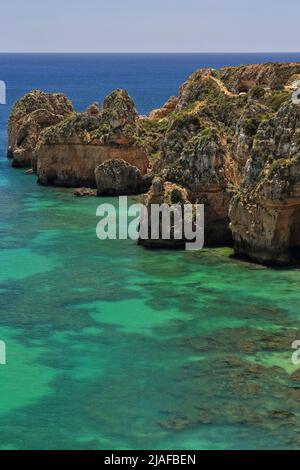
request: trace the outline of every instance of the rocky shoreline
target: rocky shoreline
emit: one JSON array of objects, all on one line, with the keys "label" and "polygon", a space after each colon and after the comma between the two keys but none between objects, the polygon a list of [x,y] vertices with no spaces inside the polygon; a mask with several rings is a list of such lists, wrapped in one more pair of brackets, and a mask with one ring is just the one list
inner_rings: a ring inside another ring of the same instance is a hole
[{"label": "rocky shoreline", "polygon": [[[184,194],[184,199],[205,205],[205,245],[225,244],[233,242],[235,254],[263,264],[291,265],[299,262],[300,240],[300,105],[292,103],[292,85],[300,76],[300,63],[268,63],[266,64],[223,68],[219,71],[212,69],[201,69],[191,75],[181,88],[177,97],[171,97],[162,108],[151,112],[148,116],[139,116],[132,100],[125,90],[115,90],[105,99],[101,108],[95,102],[82,113],[77,113],[68,99],[62,94],[53,94],[34,91],[26,95],[13,106],[8,125],[8,155],[14,167],[33,168],[40,184],[81,188],[76,195],[112,195],[150,193],[143,199],[151,206],[159,179],[164,190],[175,185],[177,193]],[[155,187],[150,185],[155,178]]]}]

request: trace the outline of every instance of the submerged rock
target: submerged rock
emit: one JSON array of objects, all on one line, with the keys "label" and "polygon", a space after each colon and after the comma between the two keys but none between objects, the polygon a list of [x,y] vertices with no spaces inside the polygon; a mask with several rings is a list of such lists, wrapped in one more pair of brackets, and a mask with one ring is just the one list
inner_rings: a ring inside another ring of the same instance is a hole
[{"label": "submerged rock", "polygon": [[97,196],[97,190],[88,188],[78,188],[74,190],[74,195],[78,197],[93,197]]},{"label": "submerged rock", "polygon": [[107,196],[130,195],[140,194],[148,191],[151,184],[151,178],[146,175],[143,176],[138,168],[123,160],[117,159],[109,160],[96,167],[95,173],[98,196]]},{"label": "submerged rock", "polygon": [[[299,433],[299,399],[300,389],[296,382],[300,375],[287,373],[290,358],[286,347],[295,336],[295,329],[278,328],[280,321],[274,329],[269,329],[267,335],[265,329],[241,327],[237,328],[214,329],[211,333],[202,332],[199,336],[185,338],[182,355],[189,359],[182,366],[180,375],[169,392],[170,401],[161,404],[160,411],[165,418],[159,421],[159,425],[169,432],[180,432],[184,429],[192,429],[200,425],[225,426],[246,426],[245,439],[252,433],[257,433],[257,429],[277,439],[280,435],[281,442],[296,446]],[[281,320],[285,326],[286,319],[284,315]],[[216,402],[218,406],[211,405]]]}]

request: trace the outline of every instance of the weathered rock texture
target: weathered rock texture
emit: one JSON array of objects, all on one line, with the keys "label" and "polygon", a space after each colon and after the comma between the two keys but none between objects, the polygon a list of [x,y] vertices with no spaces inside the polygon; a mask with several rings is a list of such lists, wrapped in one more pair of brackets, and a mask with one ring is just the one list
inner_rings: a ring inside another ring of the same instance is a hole
[{"label": "weathered rock texture", "polygon": [[112,160],[109,160],[96,167],[95,172],[97,188],[99,196],[110,196],[127,195],[140,194],[148,191],[151,184],[151,178],[147,175],[143,176],[138,168],[123,160],[116,159]]},{"label": "weathered rock texture", "polygon": [[293,80],[299,79],[300,71],[300,63],[268,63],[266,64],[257,64],[245,66],[233,67],[225,67],[221,69],[220,78],[230,90],[237,93],[250,91],[253,87],[258,85],[271,88],[269,89],[279,89],[288,85],[290,85]]},{"label": "weathered rock texture", "polygon": [[231,240],[228,214],[230,198],[229,186],[234,178],[234,171],[229,169],[233,159],[227,140],[228,134],[233,135],[235,123],[241,114],[241,106],[244,98],[233,96],[219,81],[216,77],[217,71],[201,70],[191,76],[187,82],[181,87],[176,109],[168,117],[168,125],[161,143],[159,156],[154,165],[154,171],[160,175],[164,180],[176,183],[187,188],[190,201],[205,204],[205,237],[207,245],[225,243]]},{"label": "weathered rock texture", "polygon": [[176,109],[176,107],[178,104],[178,98],[174,96],[173,96],[168,99],[168,100],[163,106],[162,108],[156,109],[152,111],[149,115],[150,120],[151,119],[161,119],[166,117],[172,112]]},{"label": "weathered rock texture", "polygon": [[299,106],[291,103],[291,84],[300,76],[300,64],[270,64],[223,68],[219,70],[200,70],[194,73],[181,88],[175,107],[167,114],[156,112],[149,115],[152,120],[165,126],[156,158],[153,165],[153,174],[161,176],[163,180],[173,182],[187,189],[189,201],[205,204],[205,245],[227,243],[233,238],[236,254],[245,255],[259,262],[281,263],[290,262],[297,253],[298,241],[298,182],[297,177],[300,127],[298,121]]},{"label": "weathered rock texture", "polygon": [[74,190],[74,195],[77,197],[96,197],[97,195],[97,191],[96,189],[86,188],[78,188]]},{"label": "weathered rock texture", "polygon": [[[168,239],[163,235],[162,224],[162,217],[160,217],[157,227],[158,232],[158,236],[156,239],[153,233],[153,226],[151,223],[151,217],[154,206],[161,205],[168,207],[175,205],[181,208],[181,214],[184,215],[183,207],[186,204],[190,205],[191,203],[188,198],[187,190],[181,186],[168,182],[164,182],[159,178],[154,178],[152,185],[148,193],[142,196],[142,202],[147,209],[147,213],[142,213],[141,220],[141,226],[147,227],[148,229],[141,229],[141,235],[139,239],[139,244],[149,248],[183,248],[187,242],[192,241],[185,238],[184,221],[184,217],[181,217],[181,221],[179,224],[174,214],[171,213],[170,219],[170,236]],[[195,215],[192,215],[190,221],[193,225],[192,226],[194,229]]]},{"label": "weathered rock texture", "polygon": [[[14,164],[18,164],[20,151],[23,161],[32,159],[40,183],[64,186],[79,186],[96,187],[95,168],[110,160],[121,160],[129,164],[101,166],[103,191],[113,194],[139,192],[140,175],[129,166],[137,167],[142,177],[148,172],[151,178],[160,177],[163,187],[160,195],[152,188],[146,198],[147,204],[151,206],[151,201],[168,198],[172,185],[180,187],[185,200],[205,204],[205,245],[234,243],[236,253],[264,263],[289,263],[294,261],[299,249],[299,204],[300,106],[292,102],[292,83],[300,78],[300,63],[268,63],[235,67],[224,67],[219,71],[212,69],[198,70],[182,85],[178,97],[172,97],[160,110],[155,110],[147,117],[138,116],[132,101],[125,90],[116,90],[104,100],[102,110],[95,102],[82,114],[72,113],[69,105],[61,98],[66,115],[61,119],[64,112],[47,108],[52,114],[45,121],[39,120],[41,105],[36,106],[34,99],[29,100],[31,106],[16,105],[9,123],[9,155],[14,157]],[[132,185],[126,187],[125,174],[132,178]],[[23,131],[28,112],[33,115]],[[54,118],[53,126],[48,124]]]},{"label": "weathered rock texture", "polygon": [[240,189],[232,201],[230,210],[231,226],[234,238],[236,254],[247,256],[257,262],[284,264],[296,262],[299,258],[300,248],[300,106],[288,103],[281,107],[278,113],[272,118],[261,123],[254,139],[251,155],[246,166],[245,177]]},{"label": "weathered rock texture", "polygon": [[34,91],[27,94],[14,105],[8,124],[8,157],[12,159],[12,165],[15,167],[27,167],[32,165],[32,159],[34,150],[36,146],[42,130],[50,126],[58,123],[73,112],[73,108],[71,103],[63,94],[57,93],[53,94],[40,91]]},{"label": "weathered rock texture", "polygon": [[58,124],[50,127],[43,132],[35,150],[36,168],[39,183],[44,185],[67,186],[73,187],[80,186],[85,186],[93,188],[96,186],[95,173],[95,168],[108,160],[121,159],[138,168],[142,175],[146,174],[149,163],[146,151],[138,142],[139,121],[134,104],[125,90],[116,90],[103,101],[103,108],[99,113],[95,104],[84,113],[74,114]]}]

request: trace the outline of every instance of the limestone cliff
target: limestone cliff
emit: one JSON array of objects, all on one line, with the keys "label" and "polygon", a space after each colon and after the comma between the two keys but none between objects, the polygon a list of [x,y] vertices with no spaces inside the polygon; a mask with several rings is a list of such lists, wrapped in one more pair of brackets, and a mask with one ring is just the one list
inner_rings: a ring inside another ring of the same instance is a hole
[{"label": "limestone cliff", "polygon": [[[162,185],[161,195],[156,194],[153,186],[146,197],[149,206],[154,200],[167,197],[173,186],[179,187],[186,201],[205,204],[205,245],[224,244],[233,241],[236,254],[249,257],[258,262],[283,264],[294,262],[299,250],[299,210],[300,106],[292,102],[292,83],[300,78],[300,63],[268,63],[235,67],[225,67],[220,70],[202,69],[192,74],[180,89],[177,97],[171,97],[163,107],[145,116],[138,116],[133,102],[125,90],[116,90],[104,100],[102,109],[95,102],[83,113],[75,113],[70,103],[62,95],[30,94],[14,107],[9,124],[9,153],[15,165],[31,162],[41,184],[96,188],[95,168],[105,194],[135,193],[145,188],[141,182],[146,173],[148,187],[152,178],[159,177]],[[132,187],[126,186],[125,175],[132,179]]]},{"label": "limestone cliff", "polygon": [[108,160],[121,159],[138,168],[142,175],[146,174],[149,163],[146,151],[139,143],[138,137],[139,127],[139,121],[133,101],[125,90],[115,90],[112,94],[105,98],[102,110],[98,112],[95,105],[83,113],[74,113],[58,124],[48,128],[42,133],[34,152],[36,163],[36,169],[39,184],[74,187],[79,186],[96,187],[95,168]]},{"label": "limestone cliff", "polygon": [[[187,189],[189,200],[205,204],[205,245],[227,243],[233,237],[236,254],[247,255],[258,262],[288,262],[292,259],[291,252],[297,253],[298,239],[296,233],[298,184],[296,175],[298,162],[297,157],[299,150],[297,117],[300,107],[291,103],[291,83],[300,76],[300,64],[270,64],[228,67],[219,70],[200,70],[194,73],[181,88],[175,108],[166,115],[155,112],[149,117],[160,123],[165,122],[166,129],[160,143],[159,153],[153,167],[153,173],[158,174],[166,181],[177,183]],[[279,184],[280,190],[281,207],[274,193],[268,194],[266,187],[275,189]],[[255,203],[259,203],[259,209],[252,210]],[[276,209],[268,210],[271,204],[276,205]],[[270,166],[274,180],[268,174]],[[274,225],[272,229],[270,219]]]},{"label": "limestone cliff", "polygon": [[283,264],[296,262],[299,257],[300,241],[300,106],[289,103],[285,103],[274,117],[261,123],[257,131],[253,144],[251,154],[245,169],[245,177],[237,193],[232,201],[230,209],[231,227],[234,239],[236,255],[245,255],[258,262]]},{"label": "limestone cliff", "polygon": [[222,82],[233,92],[237,93],[244,92],[248,92],[255,86],[261,86],[273,89],[280,89],[291,84],[295,80],[300,78],[300,63],[273,63],[272,62],[265,64],[258,64],[235,67],[225,67],[221,69],[219,76]]},{"label": "limestone cliff", "polygon": [[117,159],[109,160],[96,167],[95,171],[97,190],[98,196],[111,196],[128,195],[141,194],[147,192],[151,184],[151,178],[147,175],[143,176],[138,168],[123,160]]},{"label": "limestone cliff", "polygon": [[[184,215],[183,208],[185,204],[192,204],[188,198],[188,193],[186,189],[180,186],[170,182],[164,182],[159,178],[154,178],[150,189],[148,193],[142,196],[142,202],[147,209],[147,212],[142,212],[141,217],[141,227],[145,226],[140,232],[139,244],[149,248],[166,248],[170,249],[179,248],[183,248],[188,241],[185,237],[184,222],[185,219],[181,217],[179,223],[173,211],[168,219],[171,226],[168,239],[163,235],[162,217],[159,218],[156,228],[151,224],[151,218],[154,207],[163,205],[167,207],[174,206],[179,208],[181,216]],[[190,222],[194,228],[195,221],[193,213],[190,217]],[[153,231],[157,231],[156,237]]]},{"label": "limestone cliff", "polygon": [[8,124],[8,158],[12,158],[12,165],[15,167],[30,167],[32,164],[32,156],[42,130],[49,126],[57,124],[74,111],[71,103],[63,94],[57,93],[45,93],[41,91],[34,91],[27,94],[16,103],[12,110]]}]

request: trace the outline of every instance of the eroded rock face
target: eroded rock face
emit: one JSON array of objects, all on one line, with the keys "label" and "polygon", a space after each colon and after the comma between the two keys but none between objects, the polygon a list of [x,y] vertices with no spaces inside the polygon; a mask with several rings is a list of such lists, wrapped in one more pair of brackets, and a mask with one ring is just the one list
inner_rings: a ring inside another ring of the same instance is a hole
[{"label": "eroded rock face", "polygon": [[105,98],[102,110],[98,113],[94,104],[87,112],[74,114],[62,122],[47,129],[43,132],[35,150],[36,168],[39,184],[71,187],[82,186],[96,188],[95,168],[108,160],[121,159],[138,168],[142,175],[146,174],[149,163],[146,151],[138,142],[138,118],[133,101],[125,90],[115,90],[109,97]]},{"label": "eroded rock face", "polygon": [[104,121],[108,123],[112,130],[119,129],[129,125],[135,126],[138,117],[136,109],[134,103],[132,99],[128,94],[126,90],[117,89],[105,98],[103,102],[103,112],[102,116]]},{"label": "eroded rock face", "polygon": [[264,105],[255,100],[250,100],[248,104],[245,107],[240,117],[237,121],[235,131],[235,140],[236,144],[234,150],[234,156],[232,160],[234,175],[234,180],[237,186],[243,181],[245,174],[245,167],[251,154],[256,133],[261,122],[265,119],[267,119],[270,113],[270,109]]},{"label": "eroded rock face", "polygon": [[175,120],[170,128],[163,145],[162,154],[163,168],[162,175],[165,180],[174,182],[187,188],[192,201],[205,205],[205,239],[207,245],[230,241],[231,237],[229,229],[228,209],[229,209],[230,196],[227,190],[228,181],[225,172],[226,163],[229,158],[222,129],[212,126],[207,127],[207,122],[191,115],[182,122]]},{"label": "eroded rock face", "polygon": [[211,245],[231,242],[231,237],[228,214],[230,198],[229,186],[234,178],[234,173],[230,166],[233,160],[232,152],[229,147],[228,136],[234,133],[235,125],[241,114],[243,101],[238,97],[231,96],[218,82],[212,71],[199,71],[191,76],[181,89],[178,104],[177,110],[170,115],[168,126],[161,144],[160,158],[156,164],[155,168],[165,181],[173,182],[187,188],[191,202],[205,205],[205,239],[206,245]]},{"label": "eroded rock face", "polygon": [[85,112],[90,116],[99,116],[100,112],[99,104],[96,102],[88,106]]},{"label": "eroded rock face", "polygon": [[[163,200],[172,189],[164,184],[179,186],[186,194],[186,200],[205,205],[205,245],[226,244],[234,240],[236,254],[249,257],[255,261],[282,264],[293,260],[299,248],[299,187],[298,178],[300,147],[299,107],[291,102],[291,84],[300,77],[300,63],[270,63],[223,68],[219,71],[211,69],[197,70],[181,87],[178,97],[172,97],[161,109],[153,111],[148,117],[138,116],[133,102],[125,90],[116,90],[104,100],[102,110],[95,102],[83,113],[74,113],[62,98],[50,98],[36,91],[15,106],[9,123],[9,155],[14,157],[14,164],[31,161],[41,184],[96,188],[95,168],[110,160],[123,160],[122,172],[116,163],[114,176],[105,175],[103,186],[105,193],[138,192],[140,176],[134,167],[138,169],[142,177],[147,174],[161,178],[163,188],[159,196],[153,186],[147,197],[148,205],[155,198]],[[123,170],[134,183],[126,186]]]},{"label": "eroded rock face", "polygon": [[[165,182],[160,178],[154,178],[152,185],[148,193],[142,196],[142,202],[147,209],[147,213],[142,213],[141,218],[141,226],[148,227],[147,234],[147,238],[141,234],[139,241],[140,244],[148,248],[165,248],[174,249],[183,248],[188,241],[185,236],[184,225],[184,220],[183,216],[180,223],[177,222],[175,216],[171,216],[170,221],[170,235],[169,240],[164,236],[162,226],[162,219],[161,217],[157,226],[158,236],[157,238],[153,236],[153,232],[154,228],[151,222],[151,216],[154,206],[160,205],[165,205],[169,207],[176,205],[182,208],[186,204],[190,205],[191,204],[188,198],[188,194],[186,189],[173,183]],[[192,215],[191,224],[192,222],[192,227],[195,227],[194,215]],[[184,214],[182,209],[181,211],[182,215]]]},{"label": "eroded rock face", "polygon": [[[163,179],[180,185],[188,190],[190,201],[205,204],[205,245],[229,243],[231,239],[229,209],[231,200],[249,183],[255,185],[265,165],[265,155],[273,151],[277,154],[270,159],[270,164],[275,159],[285,159],[288,146],[291,152],[297,151],[290,130],[295,124],[289,110],[286,117],[284,110],[285,106],[291,105],[291,93],[288,87],[297,76],[300,69],[300,64],[265,64],[261,65],[223,68],[220,72],[214,70],[200,70],[194,73],[181,88],[176,107],[167,117],[168,124],[161,144],[159,157],[153,167],[155,173],[160,175]],[[245,238],[245,246],[238,242],[238,235],[242,228],[237,221],[245,211],[239,207],[233,216],[232,230],[235,240],[236,253],[241,254],[249,252],[248,245]],[[274,251],[274,258],[281,262],[287,255],[278,255],[278,248],[283,242],[279,239],[278,246]],[[253,223],[244,216],[245,231],[249,231],[248,223]],[[254,214],[257,223],[261,222],[263,215]],[[272,136],[272,129],[276,127],[277,136]],[[274,139],[278,149],[274,150]],[[261,261],[260,256],[252,258]],[[282,178],[290,177],[286,173]]]},{"label": "eroded rock face", "polygon": [[202,101],[206,99],[209,95],[215,97],[222,93],[231,94],[225,88],[222,83],[218,79],[218,72],[213,69],[200,69],[192,74],[180,89],[177,108],[182,109],[197,101]]},{"label": "eroded rock face", "polygon": [[50,126],[57,124],[74,111],[71,102],[62,94],[57,93],[53,94],[39,91],[33,91],[25,96],[14,105],[8,124],[8,158],[12,158],[12,165],[15,167],[27,167],[32,165],[32,161],[33,153],[39,139],[42,130]]},{"label": "eroded rock face", "polygon": [[161,108],[153,110],[149,115],[150,120],[151,119],[161,119],[165,118],[175,110],[178,104],[178,98],[174,96],[173,96],[168,99],[168,101]]},{"label": "eroded rock face", "polygon": [[300,73],[300,63],[269,63],[265,64],[258,64],[235,67],[223,67],[219,73],[220,78],[232,92],[238,93],[243,92],[247,92],[255,86],[259,85],[271,88],[272,89],[278,89],[290,84],[294,79],[299,79]]},{"label": "eroded rock face", "polygon": [[131,195],[144,193],[149,189],[151,182],[151,178],[146,175],[143,176],[138,168],[123,160],[117,159],[109,160],[96,167],[95,173],[98,196],[108,196]]},{"label": "eroded rock face", "polygon": [[257,262],[274,264],[285,264],[299,261],[300,237],[300,106],[288,103],[281,107],[276,116],[261,123],[254,140],[251,156],[246,165],[244,181],[232,201],[230,210],[231,226],[236,254],[246,256]]}]

